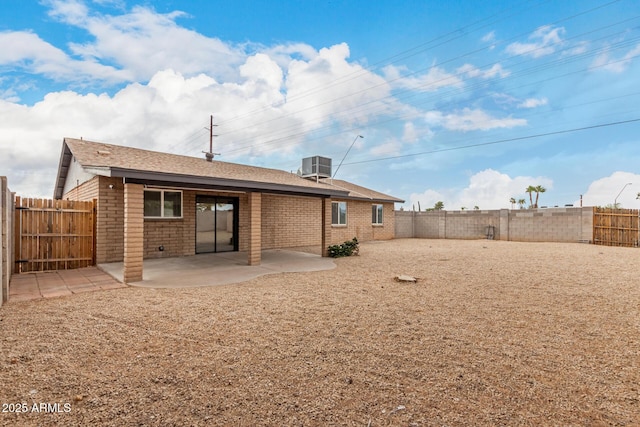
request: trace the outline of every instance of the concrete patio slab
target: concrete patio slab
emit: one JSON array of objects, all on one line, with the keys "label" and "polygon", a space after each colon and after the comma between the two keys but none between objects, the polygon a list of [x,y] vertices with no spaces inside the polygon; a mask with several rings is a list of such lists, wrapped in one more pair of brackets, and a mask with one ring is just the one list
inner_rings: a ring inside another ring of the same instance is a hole
[{"label": "concrete patio slab", "polygon": [[[243,252],[230,252],[211,254],[202,254],[186,257],[155,259],[144,260],[143,271],[143,281],[130,283],[130,285],[154,288],[167,288],[198,287],[240,283],[262,275],[285,272],[303,272],[329,270],[337,267],[332,259],[304,252],[277,249],[262,251],[262,258],[261,265],[255,266],[247,266],[247,254]],[[123,278],[123,262],[98,265],[100,268],[121,282]]]}]

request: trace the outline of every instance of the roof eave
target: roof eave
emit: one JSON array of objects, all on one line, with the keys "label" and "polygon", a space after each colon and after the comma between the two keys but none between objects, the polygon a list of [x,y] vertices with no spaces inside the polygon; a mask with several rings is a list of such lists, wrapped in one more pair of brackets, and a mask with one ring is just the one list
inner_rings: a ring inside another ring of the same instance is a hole
[{"label": "roof eave", "polygon": [[394,198],[387,198],[389,199],[383,198],[361,197],[353,196],[344,197],[344,198],[350,200],[366,201],[378,203],[404,203],[405,201],[400,199]]},{"label": "roof eave", "polygon": [[63,139],[61,154],[59,162],[58,170],[54,192],[54,199],[62,199],[67,176],[68,172],[73,156],[67,144],[65,139]]},{"label": "roof eave", "polygon": [[328,189],[298,186],[293,185],[252,181],[188,175],[173,174],[161,172],[155,172],[111,167],[110,170],[110,177],[120,177],[125,178],[127,182],[133,183],[187,187],[185,188],[217,189],[233,191],[255,191],[282,194],[323,197],[347,197],[348,193],[343,191]]}]

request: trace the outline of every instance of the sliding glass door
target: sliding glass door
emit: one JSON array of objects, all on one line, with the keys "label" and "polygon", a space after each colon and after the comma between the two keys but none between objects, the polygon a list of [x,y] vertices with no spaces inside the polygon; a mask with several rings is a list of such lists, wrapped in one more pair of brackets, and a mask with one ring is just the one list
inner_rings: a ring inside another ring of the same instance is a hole
[{"label": "sliding glass door", "polygon": [[238,198],[226,198],[210,196],[196,196],[196,253],[202,253],[238,251]]}]

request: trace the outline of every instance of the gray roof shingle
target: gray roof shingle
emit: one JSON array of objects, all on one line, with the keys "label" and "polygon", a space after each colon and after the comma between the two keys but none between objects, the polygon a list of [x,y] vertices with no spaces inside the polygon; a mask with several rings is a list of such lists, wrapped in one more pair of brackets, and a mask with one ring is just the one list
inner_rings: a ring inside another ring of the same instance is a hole
[{"label": "gray roof shingle", "polygon": [[372,198],[388,201],[401,202],[399,199],[342,181],[334,181],[333,185],[326,180],[316,181],[302,178],[296,174],[280,170],[239,164],[214,160],[210,163],[204,159],[116,145],[69,138],[63,140],[63,149],[58,174],[55,196],[60,199],[70,160],[70,154],[84,169],[109,170],[112,176],[143,176],[147,174],[161,174],[169,179],[179,177],[191,177],[198,178],[200,182],[206,182],[208,178],[213,182],[224,182],[249,189],[254,188],[267,188],[280,189],[284,192],[310,193],[315,195],[344,196],[351,198],[371,198],[369,195],[376,195]]}]

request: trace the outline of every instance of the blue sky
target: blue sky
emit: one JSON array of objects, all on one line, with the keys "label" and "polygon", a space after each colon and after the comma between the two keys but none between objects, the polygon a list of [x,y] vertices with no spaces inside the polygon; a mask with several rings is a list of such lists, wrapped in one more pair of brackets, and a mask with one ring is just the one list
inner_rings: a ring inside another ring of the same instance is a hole
[{"label": "blue sky", "polygon": [[217,159],[294,171],[305,156],[320,155],[332,157],[336,166],[356,141],[336,176],[407,200],[403,208],[429,207],[442,200],[446,209],[510,208],[509,198],[527,199],[526,186],[540,184],[548,190],[540,196],[540,206],[578,204],[582,194],[584,206],[613,204],[615,198],[625,208],[640,208],[640,41],[640,4],[637,0],[601,1],[355,1],[202,1],[45,0],[0,2],[0,175],[8,175],[10,188],[23,196],[51,196],[63,137],[75,137],[194,156],[208,148],[208,116],[214,115]]}]

